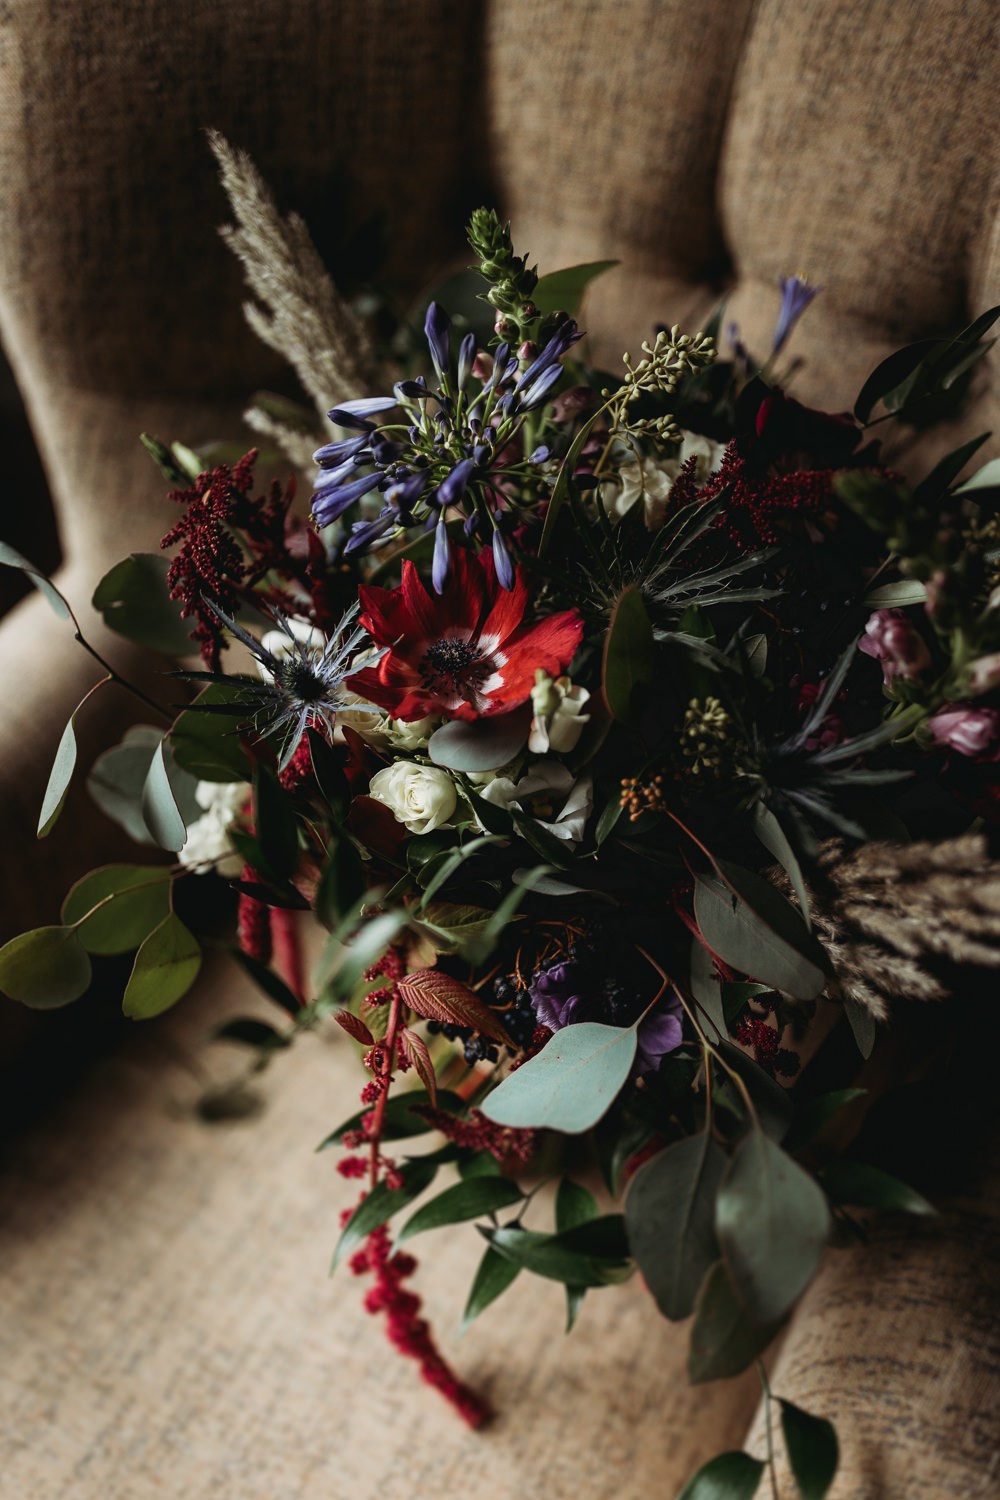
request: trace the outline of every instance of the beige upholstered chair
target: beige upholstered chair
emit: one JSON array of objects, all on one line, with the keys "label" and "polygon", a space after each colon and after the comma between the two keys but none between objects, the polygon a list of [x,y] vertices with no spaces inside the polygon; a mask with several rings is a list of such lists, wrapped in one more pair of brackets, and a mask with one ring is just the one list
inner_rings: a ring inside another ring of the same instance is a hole
[{"label": "beige upholstered chair", "polygon": [[[512,219],[517,241],[546,267],[620,256],[585,310],[596,356],[611,361],[661,320],[695,326],[723,293],[750,346],[764,346],[777,307],[776,276],[801,269],[826,287],[796,335],[801,395],[847,405],[872,364],[901,342],[949,328],[1000,298],[1000,118],[996,7],[977,0],[577,0],[338,0],[213,0],[94,0],[86,6],[11,0],[0,12],[0,335],[26,403],[52,491],[63,555],[62,586],[84,613],[95,578],[126,551],[151,547],[166,525],[161,483],[135,439],[142,428],[190,443],[237,435],[247,394],[287,377],[242,324],[240,276],[213,231],[227,212],[201,132],[213,125],[252,154],[286,206],[301,211],[345,286],[375,270],[405,298],[463,256],[461,227],[468,208],[488,199]],[[322,1278],[345,1187],[308,1148],[350,1107],[354,1085],[343,1052],[316,1041],[291,1058],[269,1087],[269,1119],[209,1133],[173,1108],[212,1014],[248,1008],[234,980],[220,972],[164,1026],[141,1032],[17,1147],[3,1188],[11,1209],[2,1242],[11,1301],[0,1326],[4,1493],[39,1500],[222,1494],[248,1500],[476,1492],[485,1497],[670,1495],[705,1456],[743,1441],[757,1401],[752,1381],[688,1392],[682,1373],[684,1334],[654,1319],[639,1287],[601,1295],[563,1349],[558,1298],[521,1285],[450,1353],[505,1413],[492,1433],[468,1437],[396,1361],[359,1310],[357,1288]],[[843,1500],[956,1500],[997,1493],[996,1214],[980,1191],[930,1229],[882,1228],[874,1254],[836,1258],[809,1295],[777,1361],[776,1390],[839,1421],[845,1457],[833,1494]],[[35,845],[35,813],[59,731],[95,674],[40,598],[28,599],[0,627],[0,815],[4,836],[4,934],[52,917],[68,880],[117,847],[77,790],[53,839]],[[445,1336],[475,1247],[429,1242],[424,1287]],[[81,715],[82,761],[132,716],[131,703],[106,697]],[[960,431],[997,427],[1000,405],[991,364]],[[8,474],[4,515],[19,511],[17,475]]]}]

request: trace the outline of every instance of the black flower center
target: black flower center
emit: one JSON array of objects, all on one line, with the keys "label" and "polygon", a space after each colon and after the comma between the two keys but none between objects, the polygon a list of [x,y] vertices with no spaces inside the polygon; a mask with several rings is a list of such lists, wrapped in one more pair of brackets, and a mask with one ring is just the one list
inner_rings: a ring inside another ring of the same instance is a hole
[{"label": "black flower center", "polygon": [[317,702],[325,698],[327,691],[327,684],[308,661],[296,656],[281,664],[279,683],[291,697],[302,703]]},{"label": "black flower center", "polygon": [[419,665],[425,688],[430,692],[458,694],[468,687],[483,683],[494,669],[477,644],[457,639],[446,639],[431,643]]}]

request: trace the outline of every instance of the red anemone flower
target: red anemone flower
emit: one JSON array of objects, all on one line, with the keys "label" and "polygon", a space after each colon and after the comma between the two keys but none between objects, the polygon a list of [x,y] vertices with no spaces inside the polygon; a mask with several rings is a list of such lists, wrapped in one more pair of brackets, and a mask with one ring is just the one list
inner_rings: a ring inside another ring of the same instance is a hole
[{"label": "red anemone flower", "polygon": [[361,622],[377,643],[389,648],[376,667],[366,668],[347,679],[348,687],[400,720],[411,721],[434,715],[470,720],[511,710],[529,699],[537,668],[555,677],[565,672],[579,644],[584,622],[574,610],[563,611],[526,626],[522,622],[528,601],[528,588],[519,570],[509,593],[499,585],[489,552],[478,556],[457,547],[449,579],[440,597],[427,592],[412,561],[403,561],[401,588],[387,590],[373,586],[360,586]]}]

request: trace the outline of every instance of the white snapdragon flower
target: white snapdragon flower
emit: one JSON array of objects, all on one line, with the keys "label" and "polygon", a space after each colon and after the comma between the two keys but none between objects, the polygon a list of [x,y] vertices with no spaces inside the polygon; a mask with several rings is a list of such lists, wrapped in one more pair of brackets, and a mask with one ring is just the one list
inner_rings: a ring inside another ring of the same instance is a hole
[{"label": "white snapdragon flower", "polygon": [[591,696],[589,691],[565,676],[553,679],[538,670],[531,695],[534,712],[528,744],[529,751],[536,754],[544,754],[548,752],[567,753],[576,748],[584,727],[589,721],[590,716],[581,712]]},{"label": "white snapdragon flower", "polygon": [[678,454],[668,459],[644,458],[641,463],[636,458],[622,464],[618,471],[617,480],[605,482],[601,489],[602,500],[609,513],[622,517],[641,499],[643,503],[646,528],[652,531],[658,530],[665,518],[667,499],[684,463],[693,457],[697,459],[695,478],[701,484],[719,467],[726,447],[701,435],[684,432]]},{"label": "white snapdragon flower", "polygon": [[432,831],[445,824],[455,811],[458,799],[454,781],[445,770],[401,760],[375,774],[371,779],[369,793],[373,798],[389,808],[396,820],[404,825],[410,833],[421,835]]},{"label": "white snapdragon flower", "polygon": [[563,763],[551,758],[536,763],[517,783],[507,777],[496,777],[478,794],[486,801],[508,810],[513,807],[535,818],[540,825],[556,837],[572,845],[580,842],[593,807],[593,783],[589,774],[577,780]]},{"label": "white snapdragon flower", "polygon": [[196,800],[204,814],[189,826],[185,843],[177,856],[181,864],[196,873],[204,873],[213,869],[226,878],[238,878],[243,867],[243,859],[233,848],[228,832],[238,820],[250,794],[250,785],[244,782],[222,783],[199,781],[195,791]]}]

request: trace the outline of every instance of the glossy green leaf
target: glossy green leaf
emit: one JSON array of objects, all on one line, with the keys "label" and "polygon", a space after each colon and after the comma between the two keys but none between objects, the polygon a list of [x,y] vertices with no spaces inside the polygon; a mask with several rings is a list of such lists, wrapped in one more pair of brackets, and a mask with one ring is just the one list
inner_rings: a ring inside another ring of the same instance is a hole
[{"label": "glossy green leaf", "polygon": [[148,830],[157,844],[166,851],[178,852],[186,841],[187,831],[167,770],[162,739],[154,749],[142,793],[142,816]]},{"label": "glossy green leaf", "polygon": [[824,1500],[834,1479],[839,1461],[839,1445],[834,1427],[828,1420],[811,1415],[787,1400],[780,1399],[782,1431],[789,1462],[802,1500]]},{"label": "glossy green leaf", "polygon": [[588,1021],[560,1029],[539,1053],[507,1077],[485,1100],[481,1109],[487,1117],[502,1126],[552,1128],[568,1134],[579,1134],[591,1128],[606,1113],[628,1078],[636,1052],[636,1027],[618,1028]]},{"label": "glossy green leaf", "polygon": [[492,1247],[488,1246],[476,1272],[463,1315],[461,1328],[463,1332],[476,1317],[508,1288],[520,1273],[521,1267],[517,1262],[502,1255]]},{"label": "glossy green leaf", "polygon": [[200,944],[175,914],[170,914],[152,931],[139,948],[123,999],[123,1013],[133,1019],[142,1020],[151,1018],[170,1008],[192,987],[200,968],[202,959]]},{"label": "glossy green leaf", "polygon": [[694,1384],[735,1376],[747,1369],[772,1341],[780,1326],[780,1321],[765,1325],[754,1323],[740,1303],[722,1261],[718,1261],[709,1271],[698,1294],[690,1339],[688,1374]]},{"label": "glossy green leaf", "polygon": [[772,810],[759,801],[753,806],[752,823],[755,835],[764,848],[771,854],[787,875],[797,898],[799,909],[806,926],[810,931],[812,927],[808,894],[799,861],[780,822]]},{"label": "glossy green leaf", "polygon": [[910,378],[925,357],[935,346],[935,341],[927,339],[915,343],[895,351],[880,363],[865,381],[855,403],[854,414],[861,423],[866,424],[879,401],[883,400]]},{"label": "glossy green leaf", "polygon": [[578,310],[585,291],[590,282],[618,264],[618,260],[604,260],[580,264],[549,273],[540,278],[532,294],[532,300],[542,314],[564,311],[574,317]]},{"label": "glossy green leaf", "polygon": [[495,1176],[480,1176],[464,1180],[450,1187],[416,1211],[401,1229],[396,1240],[397,1246],[417,1234],[446,1225],[475,1219],[498,1211],[521,1201],[524,1195],[517,1184],[506,1178]]},{"label": "glossy green leaf", "polygon": [[637,690],[647,686],[652,678],[654,658],[654,641],[652,629],[639,588],[631,586],[624,590],[615,604],[605,642],[602,678],[603,695],[613,718],[625,723],[631,722],[637,707]]},{"label": "glossy green leaf", "polygon": [[588,1189],[568,1178],[562,1178],[557,1189],[555,1208],[555,1219],[557,1232],[561,1234],[596,1219],[600,1213],[594,1196]]},{"label": "glossy green leaf", "polygon": [[63,904],[61,918],[66,925],[79,923],[78,936],[89,953],[103,955],[121,954],[136,949],[169,912],[171,874],[168,868],[120,864],[101,867],[81,879],[72,887]]},{"label": "glossy green leaf", "polygon": [[825,952],[795,910],[767,880],[727,863],[719,865],[724,875],[739,895],[714,876],[697,875],[695,889],[695,913],[700,931],[711,949],[728,964],[755,979],[804,1000],[818,998],[827,983]]},{"label": "glossy green leaf", "polygon": [[392,1216],[415,1200],[433,1181],[439,1165],[431,1159],[417,1158],[404,1163],[399,1170],[403,1185],[390,1189],[384,1181],[378,1183],[362,1200],[345,1225],[335,1249],[331,1265],[331,1273],[372,1231],[388,1221]]},{"label": "glossy green leaf", "polygon": [[191,654],[196,648],[190,637],[192,621],[181,620],[179,603],[170,599],[167,578],[170,559],[164,554],[134,553],[117,564],[102,578],[92,598],[93,607],[101,614],[108,627],[125,638],[153,651],[172,656]]},{"label": "glossy green leaf", "polygon": [[44,838],[51,832],[63,808],[77,760],[77,745],[75,733],[76,709],[66,724],[58,745],[40,810],[37,828],[37,838]]},{"label": "glossy green leaf", "polygon": [[831,1217],[825,1194],[816,1181],[761,1130],[752,1130],[736,1148],[716,1201],[716,1232],[733,1286],[751,1318],[763,1325],[782,1318],[815,1275],[830,1235]]},{"label": "glossy green leaf", "polygon": [[70,618],[69,607],[60,592],[42,572],[11,545],[0,541],[0,564],[14,568],[26,574],[33,584],[46,599],[53,611],[59,618],[66,619]]},{"label": "glossy green leaf", "polygon": [[823,1187],[835,1202],[920,1215],[934,1216],[938,1211],[918,1192],[887,1172],[872,1165],[847,1161],[835,1161],[822,1170],[820,1176]]},{"label": "glossy green leaf", "polygon": [[846,1105],[858,1098],[866,1096],[867,1090],[862,1088],[850,1088],[828,1092],[796,1108],[792,1126],[787,1135],[783,1144],[789,1152],[797,1151],[814,1140]]},{"label": "glossy green leaf", "polygon": [[[395,1089],[390,1095],[383,1118],[382,1139],[387,1140],[403,1139],[426,1133],[434,1128],[418,1110],[431,1105],[427,1091],[421,1088],[397,1093]],[[352,1115],[325,1138],[316,1149],[320,1151],[342,1143],[345,1135],[360,1128],[363,1117],[371,1111],[369,1106]],[[456,1093],[438,1090],[438,1108],[453,1114],[460,1114],[464,1108],[464,1102]]]},{"label": "glossy green leaf", "polygon": [[514,1225],[494,1230],[479,1229],[495,1249],[521,1266],[537,1274],[573,1287],[597,1287],[617,1282],[629,1270],[627,1262],[616,1258],[589,1255],[560,1243],[559,1237],[522,1229]]},{"label": "glossy green leaf", "polygon": [[500,769],[522,752],[527,742],[532,714],[529,703],[507,713],[487,716],[473,721],[453,719],[433,732],[428,743],[428,755],[435,765],[451,770],[469,773],[481,773]]},{"label": "glossy green leaf", "polygon": [[702,1466],[680,1493],[677,1500],[753,1500],[766,1467],[765,1463],[741,1451],[734,1450],[717,1455]]},{"label": "glossy green leaf", "polygon": [[[170,741],[177,766],[199,780],[223,783],[250,781],[251,767],[239,738],[238,725],[228,718],[207,713],[193,707],[179,714],[171,731]],[[202,707],[237,702],[240,696],[239,686],[229,683],[209,684],[194,702]]]},{"label": "glossy green leaf", "polygon": [[715,1229],[715,1201],[729,1162],[722,1148],[705,1132],[672,1144],[643,1165],[636,1173],[629,1186],[624,1208],[629,1244],[645,1280],[664,1316],[680,1321],[691,1314],[704,1275],[720,1255]]},{"label": "glossy green leaf", "polygon": [[46,926],[20,934],[0,949],[0,991],[11,999],[38,1010],[59,1008],[79,998],[88,988],[91,978],[90,960],[75,930],[62,926]]}]

